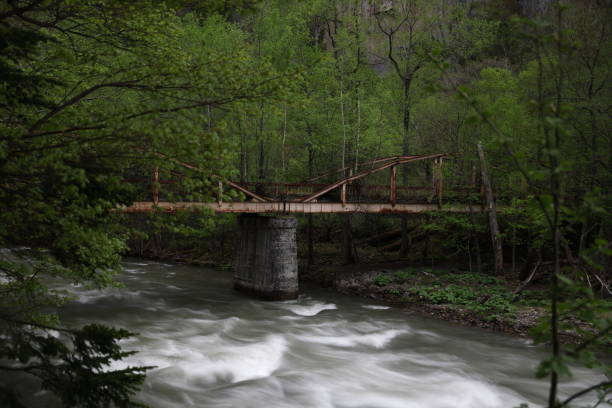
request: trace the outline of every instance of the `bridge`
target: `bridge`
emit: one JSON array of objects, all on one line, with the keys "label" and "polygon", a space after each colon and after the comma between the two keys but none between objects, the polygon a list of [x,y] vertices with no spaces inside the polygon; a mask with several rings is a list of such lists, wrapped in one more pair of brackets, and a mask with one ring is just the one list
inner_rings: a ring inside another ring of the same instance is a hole
[{"label": "bridge", "polygon": [[[333,213],[410,214],[438,211],[463,212],[481,212],[487,210],[480,204],[463,204],[443,205],[443,164],[446,154],[430,154],[385,157],[362,163],[360,172],[354,172],[353,167],[345,167],[296,183],[235,182],[215,176],[218,184],[215,202],[174,202],[163,199],[159,186],[176,183],[176,180],[160,180],[159,171],[154,169],[151,180],[151,200],[137,202],[118,210],[127,213],[194,211],[205,208],[220,213],[239,213],[240,240],[234,274],[234,288],[267,300],[283,300],[296,298],[298,294],[297,246],[296,241],[297,219],[289,216],[295,214]],[[421,161],[431,161],[431,186],[397,186],[397,167]],[[388,184],[364,184],[364,179],[368,176],[388,170]],[[451,189],[453,193],[466,197],[476,189],[473,185],[467,188]],[[242,196],[229,201],[223,189],[231,188],[240,192]],[[159,156],[195,171],[203,171],[195,166],[172,159],[160,153]],[[340,175],[339,179],[326,184],[319,181],[325,178],[333,180],[336,174]]]},{"label": "bridge", "polygon": [[[436,211],[459,212],[480,212],[484,210],[480,203],[472,206],[455,204],[443,206],[443,161],[447,154],[431,154],[427,155],[395,156],[380,158],[361,164],[362,171],[353,175],[352,167],[345,167],[334,171],[346,176],[328,184],[314,183],[331,173],[325,173],[299,183],[291,183],[237,182],[218,179],[217,201],[205,202],[173,202],[160,200],[159,182],[159,171],[153,171],[152,182],[151,201],[140,201],[120,210],[127,213],[143,213],[155,211],[171,212],[202,209],[207,208],[219,213],[286,214],[341,213],[408,214]],[[397,186],[397,168],[402,165],[427,160],[432,161],[432,179],[431,186]],[[372,185],[363,184],[363,178],[389,169],[389,183],[385,185],[376,184]],[[243,194],[248,200],[223,201],[224,188],[232,188]],[[467,188],[454,188],[453,193],[468,194],[474,190]],[[176,162],[194,171],[199,169],[195,166],[180,162]],[[174,182],[166,179],[165,184]]]}]

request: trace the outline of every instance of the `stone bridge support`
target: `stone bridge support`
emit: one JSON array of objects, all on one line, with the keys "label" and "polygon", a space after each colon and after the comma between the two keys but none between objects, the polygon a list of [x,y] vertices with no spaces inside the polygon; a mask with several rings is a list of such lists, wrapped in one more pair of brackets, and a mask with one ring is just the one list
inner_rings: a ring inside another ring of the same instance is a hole
[{"label": "stone bridge support", "polygon": [[238,218],[240,239],[234,277],[234,288],[266,300],[284,300],[295,299],[298,295],[298,278],[296,232],[297,222],[295,218],[268,217],[256,215],[242,215]]}]

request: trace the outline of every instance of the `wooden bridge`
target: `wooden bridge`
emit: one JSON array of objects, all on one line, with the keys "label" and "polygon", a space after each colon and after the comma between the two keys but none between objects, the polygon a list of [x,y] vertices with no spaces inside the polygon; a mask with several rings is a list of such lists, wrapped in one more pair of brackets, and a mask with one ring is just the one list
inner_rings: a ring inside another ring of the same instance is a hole
[{"label": "wooden bridge", "polygon": [[[314,177],[299,183],[240,183],[218,178],[217,200],[212,202],[171,202],[160,199],[159,185],[165,182],[160,182],[158,170],[154,171],[152,179],[151,201],[134,202],[130,207],[124,207],[120,210],[127,213],[140,213],[158,210],[170,212],[208,208],[221,213],[267,213],[271,214],[354,213],[404,214],[434,211],[465,212],[484,212],[483,205],[443,205],[443,178],[442,166],[446,154],[432,154],[428,155],[394,156],[376,159],[362,164],[362,171],[354,174],[352,168],[346,167]],[[419,161],[432,161],[432,175],[431,186],[398,186],[397,177],[397,167]],[[368,185],[363,183],[363,179],[370,175],[381,172],[389,168],[389,183],[385,185]],[[224,188],[232,188],[244,194],[246,201],[224,201],[223,194]],[[341,174],[346,176],[329,184],[315,183],[333,173]],[[195,166],[177,161],[180,165],[193,170],[200,170]],[[472,189],[454,189],[468,194]],[[165,181],[166,184],[174,181]]]}]

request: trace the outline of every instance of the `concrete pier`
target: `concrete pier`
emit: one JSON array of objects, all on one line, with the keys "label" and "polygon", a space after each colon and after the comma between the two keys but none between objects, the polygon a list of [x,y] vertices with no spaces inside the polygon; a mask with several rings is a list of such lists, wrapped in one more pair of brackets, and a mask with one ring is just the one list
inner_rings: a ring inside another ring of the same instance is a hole
[{"label": "concrete pier", "polygon": [[296,236],[297,220],[293,218],[267,217],[256,215],[243,215],[238,218],[240,236],[240,240],[234,278],[234,288],[265,300],[284,300],[295,299],[298,295],[298,273]]}]

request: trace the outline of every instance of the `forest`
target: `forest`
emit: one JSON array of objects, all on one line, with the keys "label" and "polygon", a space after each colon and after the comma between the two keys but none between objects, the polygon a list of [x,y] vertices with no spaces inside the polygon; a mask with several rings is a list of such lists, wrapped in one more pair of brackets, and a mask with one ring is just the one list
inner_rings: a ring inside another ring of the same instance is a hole
[{"label": "forest", "polygon": [[[67,292],[49,283],[57,280],[94,289],[117,288],[123,256],[172,261],[231,270],[238,240],[237,214],[216,214],[208,210],[127,214],[119,210],[143,201],[187,202],[249,201],[239,190],[218,187],[229,180],[265,197],[276,183],[302,183],[311,179],[323,185],[373,168],[372,160],[387,157],[445,154],[437,165],[425,160],[398,166],[398,201],[437,204],[439,211],[410,214],[298,214],[299,277],[347,293],[417,307],[440,318],[517,334],[530,335],[547,350],[534,375],[547,379],[547,408],[568,407],[585,394],[596,396],[595,407],[612,403],[612,369],[609,352],[612,341],[612,73],[612,4],[606,0],[139,0],[8,0],[0,2],[0,387],[0,406],[22,407],[23,390],[15,390],[2,379],[17,373],[38,378],[38,387],[55,395],[62,406],[117,407],[137,406],[134,397],[152,367],[139,365],[108,371],[114,362],[133,355],[121,345],[136,333],[92,321],[79,327],[62,324],[59,309],[72,300]],[[606,379],[561,398],[562,382],[577,364],[601,371]],[[349,200],[366,202],[366,185],[388,186],[389,172],[378,172],[348,186]],[[444,211],[455,206],[470,209],[462,212]]]}]

